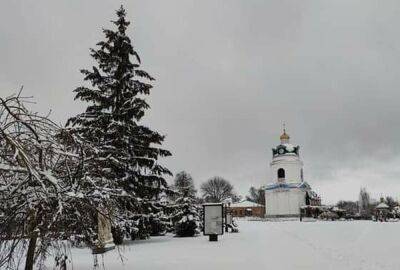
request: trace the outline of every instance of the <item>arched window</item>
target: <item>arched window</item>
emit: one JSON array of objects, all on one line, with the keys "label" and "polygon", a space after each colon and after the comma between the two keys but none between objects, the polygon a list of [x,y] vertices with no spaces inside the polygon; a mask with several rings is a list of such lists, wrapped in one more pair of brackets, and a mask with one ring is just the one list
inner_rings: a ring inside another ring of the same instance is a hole
[{"label": "arched window", "polygon": [[285,178],[285,170],[283,168],[279,168],[277,172],[278,178],[279,179]]}]

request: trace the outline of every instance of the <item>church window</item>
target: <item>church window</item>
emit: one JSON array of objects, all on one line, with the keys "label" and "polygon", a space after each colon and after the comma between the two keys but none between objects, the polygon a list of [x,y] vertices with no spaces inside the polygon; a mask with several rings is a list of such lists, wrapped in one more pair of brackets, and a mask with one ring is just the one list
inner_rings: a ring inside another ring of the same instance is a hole
[{"label": "church window", "polygon": [[285,178],[285,170],[283,168],[279,168],[281,169],[278,169],[277,173],[278,177],[278,179],[283,178]]}]

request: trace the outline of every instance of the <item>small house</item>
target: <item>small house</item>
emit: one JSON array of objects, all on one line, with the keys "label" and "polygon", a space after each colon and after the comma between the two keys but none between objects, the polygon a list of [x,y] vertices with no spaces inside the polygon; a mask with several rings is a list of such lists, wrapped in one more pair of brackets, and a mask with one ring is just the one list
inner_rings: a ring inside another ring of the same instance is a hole
[{"label": "small house", "polygon": [[380,202],[375,208],[375,215],[376,221],[387,221],[387,219],[389,211],[389,206],[381,200],[381,204]]},{"label": "small house", "polygon": [[260,217],[264,217],[265,211],[265,207],[264,205],[255,203],[250,201],[245,200],[237,203],[230,204],[229,208],[231,212],[233,217],[242,217],[251,216]]}]

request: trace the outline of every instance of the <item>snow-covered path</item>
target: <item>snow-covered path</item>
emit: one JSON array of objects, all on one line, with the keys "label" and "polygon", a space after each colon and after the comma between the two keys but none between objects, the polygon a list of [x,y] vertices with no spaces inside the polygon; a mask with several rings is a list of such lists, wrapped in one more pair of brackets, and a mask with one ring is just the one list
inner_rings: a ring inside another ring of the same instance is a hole
[{"label": "snow-covered path", "polygon": [[[207,237],[202,236],[194,238],[155,237],[150,240],[131,242],[119,249],[125,261],[121,263],[119,255],[116,250],[104,254],[104,263],[106,269],[167,270],[175,270],[186,269],[193,270],[216,269],[238,270],[249,269],[289,269],[326,270],[333,269],[337,270],[370,269],[400,269],[400,257],[397,253],[400,249],[400,223],[376,223],[369,221],[339,222],[307,222],[301,223],[296,221],[284,222],[257,222],[241,221],[239,234],[226,234],[217,242],[209,242]],[[91,269],[94,261],[88,249],[73,249],[73,269]],[[103,259],[99,255],[99,263],[102,264]]]}]

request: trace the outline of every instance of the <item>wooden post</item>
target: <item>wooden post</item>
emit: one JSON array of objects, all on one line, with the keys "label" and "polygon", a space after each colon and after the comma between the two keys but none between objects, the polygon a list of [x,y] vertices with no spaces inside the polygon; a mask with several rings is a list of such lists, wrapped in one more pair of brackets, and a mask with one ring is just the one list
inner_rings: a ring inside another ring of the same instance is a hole
[{"label": "wooden post", "polygon": [[211,234],[213,235],[209,235],[209,241],[218,241],[218,235],[216,234]]}]

